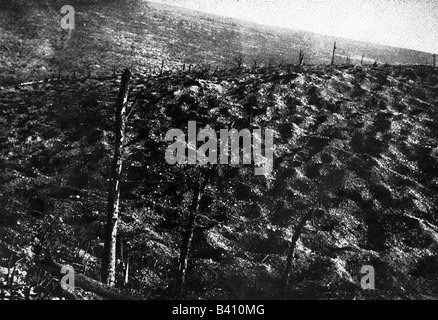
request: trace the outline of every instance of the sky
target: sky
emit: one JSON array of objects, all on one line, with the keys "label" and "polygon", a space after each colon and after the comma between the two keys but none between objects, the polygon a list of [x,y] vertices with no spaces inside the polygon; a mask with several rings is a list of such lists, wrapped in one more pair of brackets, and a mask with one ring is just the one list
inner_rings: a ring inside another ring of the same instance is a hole
[{"label": "sky", "polygon": [[434,53],[438,53],[438,0],[433,0],[151,0],[155,2],[179,6],[191,9],[246,20],[269,25],[315,32],[321,34],[335,36]]}]

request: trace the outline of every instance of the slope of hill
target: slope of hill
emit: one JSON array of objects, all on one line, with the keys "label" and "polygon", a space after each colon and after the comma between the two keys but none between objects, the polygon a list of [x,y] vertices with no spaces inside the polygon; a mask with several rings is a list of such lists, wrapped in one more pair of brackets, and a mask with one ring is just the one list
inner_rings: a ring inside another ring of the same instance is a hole
[{"label": "slope of hill", "polygon": [[138,72],[151,72],[165,61],[165,69],[181,68],[183,63],[190,64],[220,66],[230,66],[237,54],[243,54],[246,65],[261,64],[297,63],[299,49],[305,50],[307,64],[326,64],[330,62],[333,42],[337,40],[338,48],[336,62],[340,64],[344,63],[347,56],[351,57],[354,63],[359,63],[363,54],[365,63],[416,64],[424,64],[431,61],[430,54],[354,41],[323,36],[307,32],[282,29],[258,25],[251,23],[138,0],[110,1],[69,1],[76,11],[76,28],[71,33],[60,28],[61,8],[65,3],[59,0],[29,1],[4,0],[0,5],[0,46],[1,50],[0,71],[0,83],[6,83],[51,77],[55,75],[72,76],[75,70],[77,76],[90,73],[97,74],[109,74],[128,66]]},{"label": "slope of hill", "polygon": [[[177,272],[182,239],[194,207],[198,210],[188,264],[185,297],[195,299],[264,299],[279,298],[288,250],[303,218],[310,214],[295,247],[286,299],[438,299],[438,273],[438,70],[423,65],[430,54],[321,36],[301,31],[284,30],[137,0],[109,1],[70,0],[76,11],[76,29],[70,33],[59,28],[61,0],[4,0],[0,2],[0,287],[0,299],[109,298],[91,289],[79,290],[74,297],[59,288],[59,267],[54,273],[47,260],[73,266],[78,275],[99,280],[107,202],[108,176],[113,147],[114,103],[121,80],[117,76],[125,66],[134,70],[130,103],[136,102],[127,126],[118,251],[118,286],[122,295],[156,299],[170,299]],[[188,121],[196,121],[199,128],[274,129],[274,169],[267,177],[254,176],[254,164],[209,166],[183,164],[171,166],[165,161],[166,133],[171,127],[187,131]],[[376,291],[362,291],[360,270],[366,264],[376,269]],[[356,65],[364,54],[366,63],[387,62],[394,65],[367,66],[343,65],[348,54]],[[337,65],[328,67],[333,41],[338,41]],[[305,50],[307,66],[295,67],[299,49]],[[62,80],[16,83],[20,82],[61,76]],[[237,69],[235,57],[244,56],[244,65]],[[122,270],[129,265],[128,284]],[[202,194],[197,194],[203,181],[207,182]]]},{"label": "slope of hill", "polygon": [[[130,262],[130,282],[124,293],[134,292],[150,299],[167,299],[173,282],[182,233],[187,220],[194,188],[203,175],[204,167],[189,165],[169,166],[163,157],[167,146],[163,136],[169,128],[187,129],[187,121],[196,120],[200,128],[208,124],[216,130],[229,127],[270,128],[276,131],[274,170],[268,177],[256,177],[249,166],[220,166],[216,168],[201,202],[187,274],[187,297],[206,299],[265,299],[277,297],[288,248],[295,225],[309,209],[319,213],[307,222],[297,245],[286,297],[298,299],[438,299],[437,267],[438,233],[438,135],[438,71],[425,67],[345,67],[307,66],[303,68],[259,68],[251,72],[228,70],[218,72],[182,71],[154,77],[135,76],[131,98],[140,97],[128,127],[129,138],[123,185],[120,239],[122,246],[121,260]],[[17,272],[12,285],[1,283],[3,297],[42,299],[61,295],[51,274],[38,261],[49,253],[57,262],[74,265],[78,272],[99,280],[100,241],[105,220],[107,180],[112,140],[113,106],[119,83],[115,78],[83,81],[68,80],[2,88],[0,104],[0,141],[1,177],[0,272],[5,279],[7,267],[15,264]],[[376,271],[376,291],[363,291],[359,285],[362,265],[372,265]],[[83,298],[98,298],[85,292]]]}]

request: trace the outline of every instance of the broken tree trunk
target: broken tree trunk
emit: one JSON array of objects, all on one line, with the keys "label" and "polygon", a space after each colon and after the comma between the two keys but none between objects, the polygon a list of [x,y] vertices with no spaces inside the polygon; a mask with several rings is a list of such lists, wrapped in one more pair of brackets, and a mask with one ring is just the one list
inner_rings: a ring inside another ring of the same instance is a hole
[{"label": "broken tree trunk", "polygon": [[160,75],[163,75],[164,69],[164,60],[162,60],[161,68],[160,71]]},{"label": "broken tree trunk", "polygon": [[337,48],[336,46],[336,42],[334,42],[332,57],[331,65],[334,65],[335,59],[335,53]]},{"label": "broken tree trunk", "polygon": [[200,186],[195,187],[195,188],[191,206],[189,214],[189,219],[187,223],[186,229],[183,235],[177,274],[173,290],[173,296],[179,297],[183,293],[186,277],[187,264],[189,252],[190,250],[194,232],[195,224],[200,196]]},{"label": "broken tree trunk", "polygon": [[304,64],[304,53],[302,49],[300,49],[299,54],[299,66],[303,66]]},{"label": "broken tree trunk", "polygon": [[127,259],[127,260],[124,272],[124,281],[123,283],[125,287],[129,282],[129,259]]},{"label": "broken tree trunk", "polygon": [[313,211],[309,210],[301,219],[295,229],[288,251],[286,263],[285,268],[282,275],[282,279],[280,291],[281,299],[285,299],[286,295],[286,291],[288,286],[291,269],[292,264],[292,260],[295,252],[296,243],[301,235],[307,222],[313,215]]},{"label": "broken tree trunk", "polygon": [[199,202],[202,197],[206,187],[215,168],[216,167],[212,167],[206,172],[204,176],[204,180],[201,186],[198,182],[195,187],[191,205],[189,209],[189,217],[187,225],[183,235],[177,273],[172,293],[175,297],[179,297],[183,294],[186,280],[187,263],[192,243],[194,232],[196,219],[199,212]]},{"label": "broken tree trunk", "polygon": [[126,69],[122,76],[121,85],[116,103],[115,143],[114,152],[114,156],[112,161],[108,197],[108,203],[106,229],[105,242],[105,247],[102,268],[102,279],[110,286],[114,286],[116,278],[116,250],[117,234],[119,214],[120,191],[121,179],[121,174],[123,162],[122,158],[126,116],[126,109],[128,101],[129,85],[131,74],[130,70]]}]

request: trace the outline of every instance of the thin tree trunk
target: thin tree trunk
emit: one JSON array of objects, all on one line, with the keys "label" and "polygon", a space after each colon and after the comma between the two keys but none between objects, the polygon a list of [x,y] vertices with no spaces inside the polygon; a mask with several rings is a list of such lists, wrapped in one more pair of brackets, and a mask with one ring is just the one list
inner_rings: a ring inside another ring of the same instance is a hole
[{"label": "thin tree trunk", "polygon": [[129,282],[129,259],[127,259],[124,276],[124,286],[126,286]]},{"label": "thin tree trunk", "polygon": [[333,47],[333,51],[331,65],[334,65],[335,59],[335,52],[337,48],[336,46],[336,42],[335,42]]},{"label": "thin tree trunk", "polygon": [[197,213],[198,202],[200,192],[199,191],[199,187],[197,187],[194,193],[192,202],[189,214],[189,218],[186,229],[183,235],[177,274],[175,283],[174,288],[174,296],[180,296],[184,290],[186,275],[188,256],[190,250],[193,237],[194,230]]},{"label": "thin tree trunk", "polygon": [[122,147],[124,138],[125,126],[125,118],[131,72],[127,69],[123,73],[119,94],[116,103],[115,145],[114,155],[111,167],[111,175],[108,196],[108,205],[104,253],[102,269],[103,273],[102,280],[110,286],[115,286],[116,270],[116,250],[117,234],[119,213],[120,190],[122,163]]},{"label": "thin tree trunk", "polygon": [[300,49],[299,54],[299,66],[303,66],[304,64],[304,53],[302,49]]},{"label": "thin tree trunk", "polygon": [[288,250],[287,258],[285,268],[282,275],[282,279],[280,291],[281,299],[285,299],[286,295],[286,291],[288,286],[291,269],[292,264],[292,260],[295,252],[296,243],[301,235],[308,220],[312,217],[313,211],[309,210],[301,219],[295,229],[294,232],[291,243]]},{"label": "thin tree trunk", "polygon": [[202,185],[196,184],[193,196],[191,205],[189,211],[189,217],[186,229],[183,234],[183,236],[180,254],[178,266],[178,269],[172,294],[177,297],[181,296],[183,294],[185,285],[186,278],[187,264],[188,258],[192,244],[193,236],[194,234],[195,224],[199,209],[199,203],[215,167],[213,167],[206,172]]}]

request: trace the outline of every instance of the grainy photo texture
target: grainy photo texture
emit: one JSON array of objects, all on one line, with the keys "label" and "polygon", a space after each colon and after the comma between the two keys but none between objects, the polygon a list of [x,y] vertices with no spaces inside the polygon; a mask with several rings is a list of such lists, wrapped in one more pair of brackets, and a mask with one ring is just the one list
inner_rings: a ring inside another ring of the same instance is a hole
[{"label": "grainy photo texture", "polygon": [[[0,300],[247,300],[434,300],[438,298],[438,73],[436,57],[438,50],[438,2],[421,0],[0,0]],[[216,307],[216,314],[264,314],[264,305],[256,303]],[[176,304],[171,314],[204,316],[213,310]]]}]

